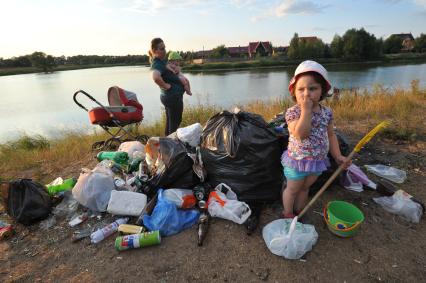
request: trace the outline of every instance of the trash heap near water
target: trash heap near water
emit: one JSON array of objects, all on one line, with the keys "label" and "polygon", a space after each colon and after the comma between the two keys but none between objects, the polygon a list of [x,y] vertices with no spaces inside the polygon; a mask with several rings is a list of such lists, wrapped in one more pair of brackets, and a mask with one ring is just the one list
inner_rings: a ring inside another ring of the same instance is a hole
[{"label": "trash heap near water", "polygon": [[[27,226],[38,222],[41,229],[48,229],[54,226],[57,220],[65,218],[74,232],[71,241],[77,243],[87,238],[94,245],[100,245],[109,238],[115,238],[110,247],[120,251],[160,245],[163,237],[170,237],[197,224],[197,245],[201,247],[207,238],[211,217],[222,218],[247,227],[248,235],[257,229],[261,205],[280,200],[283,178],[280,157],[287,144],[288,134],[283,115],[279,115],[268,124],[260,115],[240,111],[233,113],[224,110],[210,118],[203,129],[199,123],[179,129],[169,137],[150,137],[145,144],[137,140],[124,142],[115,150],[96,152],[93,156],[100,162],[93,168],[82,168],[78,178],[59,178],[46,185],[27,179],[21,179],[2,184],[1,191],[8,214],[17,222]],[[362,192],[364,186],[386,195],[373,200],[388,210],[418,224],[424,210],[423,202],[396,188],[389,181],[381,180],[377,185],[365,175],[360,168],[354,164],[340,175],[340,184],[349,190]],[[263,227],[262,233],[265,243],[272,253],[290,259],[298,259],[314,247],[319,236],[313,225],[293,222],[287,219],[278,219]],[[350,237],[358,234],[365,216],[360,209],[349,203],[336,200],[327,204],[323,212],[324,220],[331,232],[340,237]],[[366,168],[373,173],[395,182],[403,182],[406,177],[405,172],[395,168],[376,165]],[[12,236],[13,225],[1,221],[0,226],[0,240]],[[99,225],[83,229],[83,223],[92,218],[99,220]],[[338,134],[342,152],[347,152],[349,147],[343,136]],[[330,173],[337,168],[335,164]]]}]

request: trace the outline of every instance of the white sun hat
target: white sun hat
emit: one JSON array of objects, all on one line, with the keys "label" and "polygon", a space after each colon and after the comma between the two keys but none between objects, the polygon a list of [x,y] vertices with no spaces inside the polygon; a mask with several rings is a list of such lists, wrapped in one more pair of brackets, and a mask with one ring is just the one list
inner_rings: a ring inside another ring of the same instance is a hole
[{"label": "white sun hat", "polygon": [[294,86],[299,75],[300,75],[307,72],[315,72],[319,74],[323,77],[327,84],[327,86],[326,93],[327,91],[328,93],[331,88],[331,84],[328,78],[328,74],[326,69],[320,64],[314,61],[308,60],[306,60],[299,64],[295,71],[294,75],[289,84],[288,90],[289,89],[290,93],[294,87]]}]

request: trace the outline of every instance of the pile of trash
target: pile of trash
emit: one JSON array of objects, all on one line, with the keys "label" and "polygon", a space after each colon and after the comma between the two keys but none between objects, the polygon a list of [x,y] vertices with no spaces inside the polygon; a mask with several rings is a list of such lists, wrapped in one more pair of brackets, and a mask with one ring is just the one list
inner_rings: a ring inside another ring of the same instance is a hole
[{"label": "pile of trash", "polygon": [[[249,234],[256,229],[262,205],[281,199],[281,190],[284,183],[280,158],[288,143],[288,131],[282,114],[267,124],[260,115],[239,111],[234,113],[223,111],[210,118],[204,128],[198,123],[179,129],[169,137],[150,137],[144,145],[138,141],[124,141],[116,151],[102,151],[95,156],[99,162],[93,169],[83,168],[78,178],[57,179],[46,185],[27,179],[21,179],[2,184],[1,191],[7,212],[16,222],[26,225],[39,223],[41,229],[48,229],[56,225],[57,220],[66,218],[69,226],[75,229],[72,239],[73,243],[89,237],[92,244],[97,244],[106,238],[118,232],[114,246],[119,251],[161,244],[161,238],[174,235],[197,224],[198,245],[202,245],[208,231],[211,216],[246,225]],[[413,222],[418,223],[424,211],[423,204],[405,192],[398,190],[388,181],[382,180],[376,185],[354,164],[340,176],[340,184],[349,190],[361,192],[364,185],[385,195],[373,200],[389,211],[398,214]],[[315,245],[318,235],[313,225],[292,222],[287,219],[280,219],[270,223],[263,228],[263,239],[272,253],[291,259],[298,259]],[[395,168],[380,165],[368,165],[366,170],[400,184],[406,177],[406,173]],[[107,213],[114,218],[106,226],[81,229],[81,224],[91,218],[101,219]],[[0,221],[0,235],[2,239],[10,236],[13,231],[12,224]],[[332,168],[313,186],[318,189],[338,166],[332,163]],[[349,146],[343,135],[338,134],[341,151],[346,155],[349,151]]]}]

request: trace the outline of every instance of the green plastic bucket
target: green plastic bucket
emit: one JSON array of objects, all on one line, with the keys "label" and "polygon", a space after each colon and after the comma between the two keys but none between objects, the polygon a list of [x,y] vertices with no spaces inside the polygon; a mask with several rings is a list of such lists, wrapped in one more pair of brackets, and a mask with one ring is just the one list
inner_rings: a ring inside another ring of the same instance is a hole
[{"label": "green plastic bucket", "polygon": [[350,203],[342,201],[330,201],[324,209],[324,218],[330,231],[335,234],[342,237],[351,237],[358,231],[361,224],[364,220],[364,216],[361,210],[360,211],[357,207]]}]

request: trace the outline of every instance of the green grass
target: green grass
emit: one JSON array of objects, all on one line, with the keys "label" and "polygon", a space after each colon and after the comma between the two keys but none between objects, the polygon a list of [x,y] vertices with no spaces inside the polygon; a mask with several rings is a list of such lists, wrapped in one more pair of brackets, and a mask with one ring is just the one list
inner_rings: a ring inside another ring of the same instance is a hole
[{"label": "green grass", "polygon": [[[374,126],[379,122],[387,119],[392,121],[391,125],[381,136],[395,140],[416,141],[426,141],[426,89],[420,89],[418,81],[413,81],[410,89],[400,89],[390,91],[378,86],[370,92],[343,91],[339,97],[330,98],[323,102],[332,108],[335,121],[338,128],[353,127],[358,133],[363,133]],[[19,139],[0,145],[0,170],[1,174],[0,179],[5,180],[21,176],[23,171],[31,169],[35,178],[51,178],[59,176],[64,167],[73,166],[86,166],[85,162],[92,160],[94,155],[91,151],[91,144],[108,136],[99,130],[99,133],[91,134],[72,132],[65,133],[61,138],[49,140],[42,136],[32,136],[24,135]],[[284,111],[295,103],[289,99],[276,99],[267,101],[255,101],[237,106],[242,110],[260,114],[268,121],[278,113]],[[224,109],[214,105],[185,106],[181,127],[198,122],[204,125],[209,118]],[[151,136],[163,136],[165,122],[164,117],[151,124],[142,124],[138,132]]]}]

